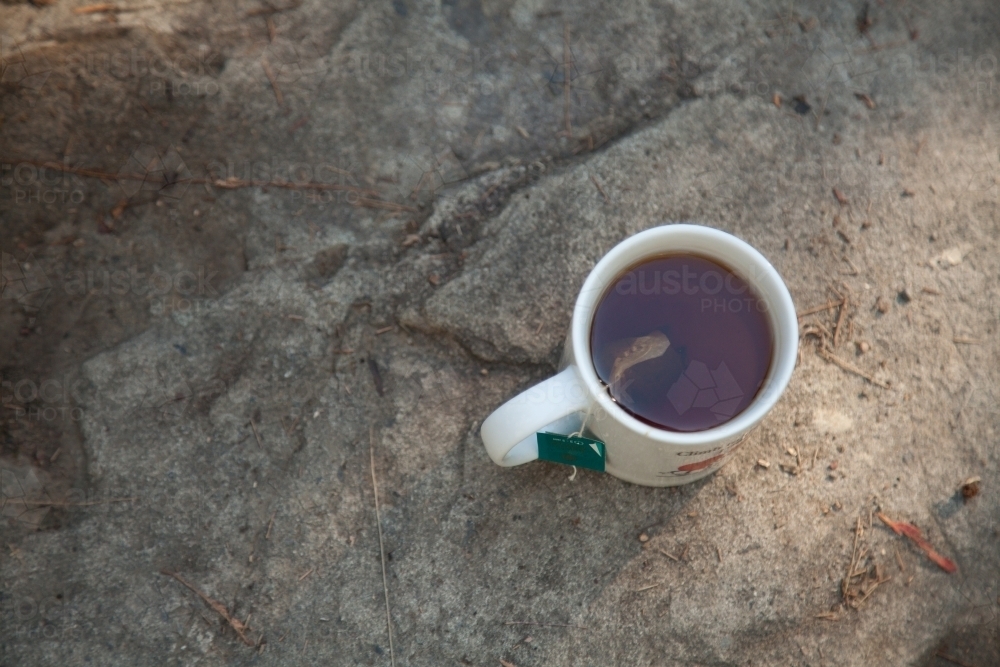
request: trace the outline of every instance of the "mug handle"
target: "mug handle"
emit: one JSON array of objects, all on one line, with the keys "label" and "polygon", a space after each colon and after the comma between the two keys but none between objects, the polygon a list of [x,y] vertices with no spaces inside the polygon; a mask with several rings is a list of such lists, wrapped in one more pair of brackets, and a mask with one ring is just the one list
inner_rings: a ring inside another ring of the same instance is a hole
[{"label": "mug handle", "polygon": [[570,365],[558,374],[523,392],[496,409],[481,425],[481,436],[488,454],[496,464],[507,467],[523,464],[538,459],[536,433],[544,429],[566,435],[578,428],[580,424],[578,413],[586,411],[590,406],[591,400],[575,365]]}]

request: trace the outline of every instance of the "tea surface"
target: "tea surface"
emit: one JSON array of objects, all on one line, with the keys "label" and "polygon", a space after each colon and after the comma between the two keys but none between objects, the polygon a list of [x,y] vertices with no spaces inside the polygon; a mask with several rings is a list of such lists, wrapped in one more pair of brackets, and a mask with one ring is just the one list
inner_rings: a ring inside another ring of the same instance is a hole
[{"label": "tea surface", "polygon": [[634,417],[663,429],[687,432],[705,430],[719,425],[738,415],[753,401],[767,374],[773,354],[773,337],[765,303],[744,279],[722,264],[694,254],[673,254],[645,260],[619,275],[603,296],[595,312],[591,332],[591,353],[596,371],[613,399]]}]

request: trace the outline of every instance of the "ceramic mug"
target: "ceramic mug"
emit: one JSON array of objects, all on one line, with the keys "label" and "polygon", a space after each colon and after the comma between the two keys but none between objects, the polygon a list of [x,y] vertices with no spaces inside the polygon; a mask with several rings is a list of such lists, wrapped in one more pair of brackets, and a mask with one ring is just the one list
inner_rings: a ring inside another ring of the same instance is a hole
[{"label": "ceramic mug", "polygon": [[[788,290],[775,268],[754,248],[730,234],[709,227],[687,224],[670,224],[643,231],[621,242],[602,258],[587,277],[576,301],[559,373],[503,404],[482,423],[481,436],[491,460],[506,468],[539,459],[539,444],[542,434],[572,435],[595,439],[594,451],[601,447],[605,471],[626,481],[649,486],[670,486],[693,482],[717,471],[778,401],[789,381],[797,359],[798,329],[796,312]],[[732,269],[752,287],[766,306],[773,340],[771,365],[753,401],[741,412],[718,426],[695,432],[680,432],[661,429],[633,417],[613,400],[594,368],[590,346],[591,325],[596,309],[609,287],[629,268],[654,257],[686,252],[712,259]]]}]

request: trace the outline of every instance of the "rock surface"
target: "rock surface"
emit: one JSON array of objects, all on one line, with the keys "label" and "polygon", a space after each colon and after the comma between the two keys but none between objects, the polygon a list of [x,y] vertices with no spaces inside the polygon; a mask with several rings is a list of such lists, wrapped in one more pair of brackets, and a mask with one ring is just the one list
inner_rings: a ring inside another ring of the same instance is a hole
[{"label": "rock surface", "polygon": [[[311,2],[273,13],[193,3],[114,14],[76,15],[69,4],[5,6],[3,126],[18,166],[36,158],[117,174],[149,145],[164,168],[208,180],[259,179],[269,186],[231,188],[169,180],[149,191],[78,173],[65,177],[71,204],[46,203],[29,170],[12,170],[1,212],[15,242],[3,252],[52,292],[36,304],[4,290],[5,409],[0,573],[0,665],[308,664],[723,665],[934,665],[938,651],[975,665],[1000,664],[1000,337],[1000,83],[996,66],[1000,9],[993,3],[800,4],[793,15],[779,2],[579,3],[571,9],[533,2],[395,2],[376,6]],[[818,355],[812,333],[837,327],[837,308],[803,317],[802,355],[786,395],[731,463],[704,482],[656,490],[544,462],[503,470],[488,460],[477,427],[498,404],[555,371],[577,290],[595,261],[630,233],[675,221],[696,221],[734,233],[757,247],[783,274],[800,311],[846,294],[850,300],[834,352],[888,390]],[[949,576],[872,516],[877,512],[916,524],[959,571]],[[843,604],[842,580],[852,559],[859,522],[864,562],[883,583]],[[217,613],[163,570],[175,571],[250,626],[248,648]],[[131,266],[140,276],[119,293],[98,278]],[[160,78],[136,66],[136,54],[168,63]],[[283,187],[290,181],[356,187],[354,192]],[[957,486],[975,474],[982,493],[964,503]],[[53,378],[62,395],[28,393]]]}]

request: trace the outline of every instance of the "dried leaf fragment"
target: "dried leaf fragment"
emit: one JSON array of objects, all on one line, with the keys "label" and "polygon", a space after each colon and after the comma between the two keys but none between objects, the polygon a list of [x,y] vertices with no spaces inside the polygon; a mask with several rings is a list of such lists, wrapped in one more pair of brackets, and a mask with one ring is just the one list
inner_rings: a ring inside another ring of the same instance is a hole
[{"label": "dried leaf fragment", "polygon": [[880,511],[876,516],[898,535],[904,535],[910,539],[920,547],[932,561],[942,569],[949,573],[953,573],[957,571],[957,565],[951,560],[938,553],[923,536],[918,527],[906,522],[897,522],[893,521],[887,517]]},{"label": "dried leaf fragment", "polygon": [[872,98],[866,94],[862,93],[855,93],[855,98],[863,102],[868,109],[875,109],[876,105]]}]

